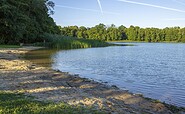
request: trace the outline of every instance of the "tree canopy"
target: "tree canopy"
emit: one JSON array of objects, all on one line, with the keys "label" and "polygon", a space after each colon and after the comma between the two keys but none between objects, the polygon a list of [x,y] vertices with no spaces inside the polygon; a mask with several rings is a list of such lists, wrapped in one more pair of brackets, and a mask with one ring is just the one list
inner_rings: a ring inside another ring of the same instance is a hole
[{"label": "tree canopy", "polygon": [[49,0],[1,0],[0,3],[0,44],[12,44],[27,43],[44,42],[46,34],[58,34],[63,36],[67,36],[81,38],[98,40],[109,41],[114,41],[127,40],[134,41],[157,42],[165,42],[163,41],[172,42],[185,42],[185,28],[175,27],[167,27],[163,29],[155,28],[141,28],[138,26],[134,26],[132,25],[128,28],[122,25],[117,28],[114,24],[107,26],[101,23],[91,28],[82,26],[81,27],[75,26],[71,26],[65,27],[57,26],[54,21],[51,17],[54,13],[54,8],[55,4]]},{"label": "tree canopy", "polygon": [[59,30],[54,21],[50,16],[50,15],[54,13],[53,10],[54,4],[52,1],[44,0],[1,0],[0,5],[0,27],[1,25],[0,32],[0,44],[17,44],[21,42],[24,43],[30,43],[34,42],[41,41],[43,40],[43,36],[45,33],[49,33],[54,34],[59,33]]},{"label": "tree canopy", "polygon": [[77,26],[59,27],[61,32],[61,35],[76,37],[81,38],[91,39],[95,39],[107,41],[116,41],[125,40],[136,41],[155,42],[166,42],[164,41],[171,42],[185,42],[185,28],[175,27],[167,27],[163,29],[155,28],[141,28],[138,26],[134,26],[132,25],[129,27],[128,28],[122,25],[118,27],[117,27],[114,25],[107,26],[101,23],[100,24],[90,28],[87,28],[83,26],[79,27]]}]

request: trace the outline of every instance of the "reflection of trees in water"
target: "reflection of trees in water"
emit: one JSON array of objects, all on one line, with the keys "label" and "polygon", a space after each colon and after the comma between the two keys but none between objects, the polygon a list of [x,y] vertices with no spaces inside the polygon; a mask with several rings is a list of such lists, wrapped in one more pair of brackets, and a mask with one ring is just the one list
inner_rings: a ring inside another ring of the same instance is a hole
[{"label": "reflection of trees in water", "polygon": [[29,60],[35,64],[37,64],[41,66],[48,67],[50,67],[52,62],[51,56],[58,50],[43,49],[39,49],[41,50],[34,50],[29,52],[25,54],[25,58],[28,60]]}]

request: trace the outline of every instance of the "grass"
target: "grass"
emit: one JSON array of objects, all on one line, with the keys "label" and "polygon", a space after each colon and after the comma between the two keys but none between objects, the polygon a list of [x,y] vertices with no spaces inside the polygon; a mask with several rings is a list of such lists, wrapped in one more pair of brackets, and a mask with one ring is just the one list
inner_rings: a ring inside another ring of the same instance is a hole
[{"label": "grass", "polygon": [[49,34],[45,34],[44,37],[44,39],[47,41],[44,43],[36,43],[35,45],[39,46],[43,46],[55,49],[73,49],[84,48],[99,47],[116,46],[134,46],[131,44],[116,44],[103,41],[99,40],[90,39],[78,38],[66,36],[56,35]]},{"label": "grass", "polygon": [[[130,44],[116,44],[110,43],[100,40],[89,39],[79,38],[72,37],[66,36],[57,35],[49,34],[45,34],[43,38],[46,42],[45,43],[43,42],[32,44],[35,46],[41,46],[48,47],[54,49],[73,49],[84,48],[99,47],[116,46],[134,46]],[[16,45],[0,45],[0,48],[19,48],[22,46]]]},{"label": "grass", "polygon": [[16,45],[0,45],[0,48],[20,48],[22,46]]},{"label": "grass", "polygon": [[104,47],[109,46],[109,43],[99,40],[87,39],[81,38],[77,38],[65,36],[57,35],[46,34],[44,37],[46,39],[46,43],[45,44],[43,43],[38,43],[35,45],[41,46],[45,46],[50,48],[59,49],[73,49],[84,48],[99,47]]},{"label": "grass", "polygon": [[0,113],[3,114],[105,114],[102,112],[98,112],[100,111],[95,110],[92,108],[85,108],[81,106],[71,106],[67,104],[63,103],[59,103],[57,104],[50,102],[42,102],[34,100],[33,101],[33,97],[26,96],[22,94],[17,94],[10,92],[4,92],[0,91]]}]

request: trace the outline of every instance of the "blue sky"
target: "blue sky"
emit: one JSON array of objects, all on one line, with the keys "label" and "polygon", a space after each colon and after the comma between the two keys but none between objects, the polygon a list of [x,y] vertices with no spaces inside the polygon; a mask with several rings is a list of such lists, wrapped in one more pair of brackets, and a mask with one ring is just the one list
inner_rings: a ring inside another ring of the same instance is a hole
[{"label": "blue sky", "polygon": [[57,25],[66,26],[74,26],[72,25],[91,27],[100,23],[104,23],[105,25],[109,25],[114,24],[117,26],[123,25],[127,27],[131,25],[143,27],[156,27],[161,28],[168,27],[172,27],[176,26],[185,27],[185,0],[52,0],[55,4],[55,14],[52,16],[57,24]]}]

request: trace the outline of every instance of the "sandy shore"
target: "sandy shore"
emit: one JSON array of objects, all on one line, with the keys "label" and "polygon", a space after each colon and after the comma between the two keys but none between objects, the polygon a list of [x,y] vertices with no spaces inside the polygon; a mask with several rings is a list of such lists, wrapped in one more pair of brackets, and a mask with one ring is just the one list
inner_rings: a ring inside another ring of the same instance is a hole
[{"label": "sandy shore", "polygon": [[71,105],[77,105],[90,106],[100,110],[106,111],[107,113],[116,114],[172,114],[172,112],[166,107],[162,103],[156,102],[146,99],[140,95],[132,94],[127,91],[121,90],[113,86],[112,87],[90,80],[83,78],[78,77],[80,76],[75,75],[71,75],[67,73],[63,72],[58,72],[53,70],[49,68],[41,67],[31,63],[31,62],[22,58],[22,54],[23,55],[30,50],[38,49],[34,47],[24,47],[26,48],[12,49],[0,49],[0,90],[3,91],[23,92],[27,95],[35,96],[36,100],[46,101],[65,102]]}]

